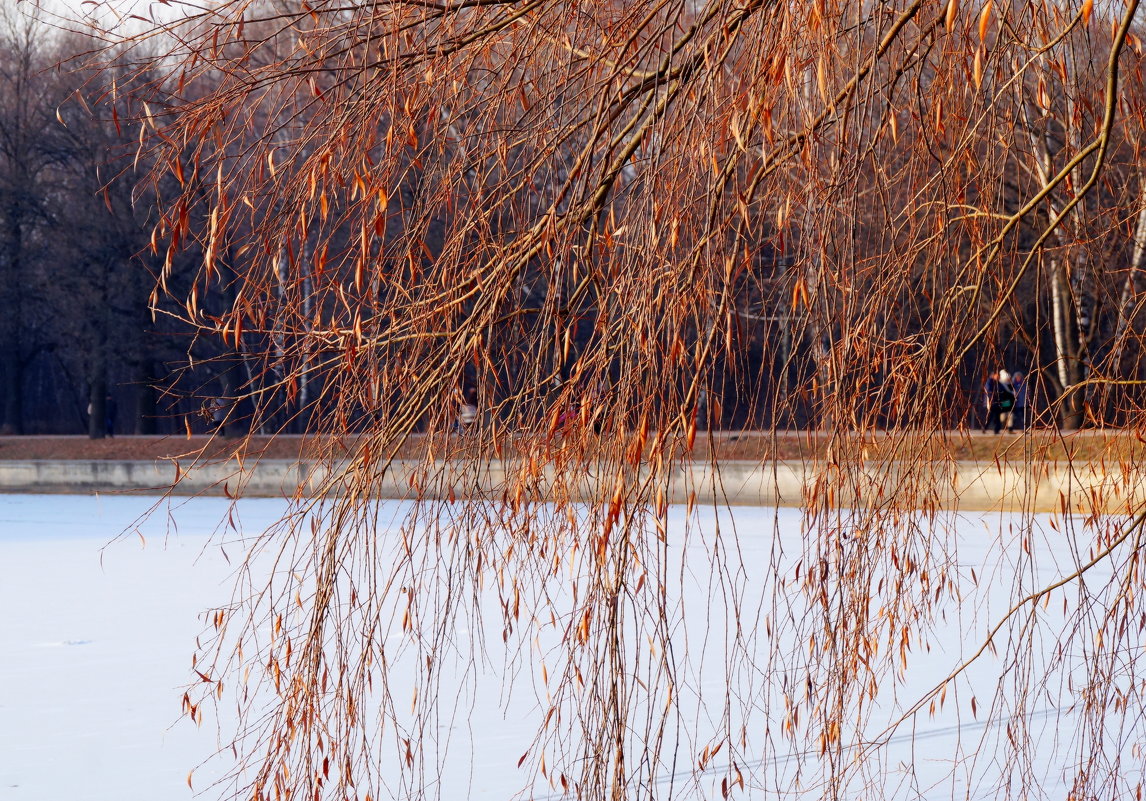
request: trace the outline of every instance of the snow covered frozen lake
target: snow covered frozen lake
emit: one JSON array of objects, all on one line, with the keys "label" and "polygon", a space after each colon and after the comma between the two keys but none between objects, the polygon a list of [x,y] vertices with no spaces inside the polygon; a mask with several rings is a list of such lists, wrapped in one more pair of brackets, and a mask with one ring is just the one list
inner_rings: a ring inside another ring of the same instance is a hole
[{"label": "snow covered frozen lake", "polygon": [[[213,537],[231,504],[223,498],[177,499],[148,517],[154,498],[0,495],[0,800],[5,801],[58,801],[65,798],[165,801],[193,798],[187,775],[228,740],[211,718],[199,728],[181,715],[181,694],[192,681],[190,658],[206,609],[225,603],[231,593],[233,565]],[[1012,776],[1003,746],[1009,718],[972,713],[970,698],[1007,700],[998,657],[988,654],[958,679],[946,704],[936,715],[921,714],[895,733],[879,761],[877,798],[997,798],[1003,785],[1015,796],[1065,798],[1079,764],[1090,757],[1075,741],[1074,694],[1065,681],[1047,690],[1021,722],[1032,751],[1031,773]],[[1018,538],[1003,515],[975,516],[960,521],[959,567],[998,587],[977,600],[975,608],[955,610],[928,638],[929,650],[914,653],[904,681],[880,696],[882,707],[872,720],[892,720],[980,643],[989,627],[1007,607],[1015,587],[1039,587],[1072,570],[1072,556],[1065,535],[1040,522],[1024,535],[1046,555],[1024,575],[1008,575],[1008,560],[1000,557]],[[560,787],[517,771],[517,761],[537,731],[536,699],[504,701],[495,676],[469,677],[468,704],[453,707],[450,774],[442,776],[440,798],[506,800],[512,797],[561,798]],[[759,564],[763,576],[779,545],[793,555],[800,551],[801,523],[798,511],[739,508],[729,513],[740,558],[746,565]],[[820,798],[823,788],[812,774],[816,760],[771,740],[756,763],[744,765],[747,798],[782,789],[788,798]],[[679,625],[681,642],[694,650],[686,665],[701,693],[725,694],[722,646],[708,642],[705,604],[685,605]],[[1146,734],[1139,720],[1120,731],[1113,747],[1126,757],[1120,769],[1127,784],[1142,779]],[[681,745],[685,753],[706,740],[706,698],[682,699]],[[249,499],[238,504],[240,530],[258,531],[275,522],[287,507],[279,500]],[[681,573],[681,596],[713,597],[712,576],[701,570]],[[719,798],[718,780],[693,784],[683,775],[664,774],[658,781],[679,783],[682,796]],[[683,562],[706,563],[710,543],[701,537],[675,543]],[[194,776],[194,790],[214,799],[209,780],[223,766],[212,763]],[[761,729],[770,704],[748,705],[747,727]],[[746,573],[737,593],[751,599],[754,576]],[[675,509],[670,545],[684,512]],[[1103,567],[1090,575],[1091,582],[1101,580]],[[798,785],[793,771],[802,759]]]},{"label": "snow covered frozen lake", "polygon": [[[228,506],[218,499],[199,499],[172,509],[180,530],[167,537],[168,519],[163,513],[150,517],[140,527],[140,535],[113,541],[155,503],[155,499],[86,496],[0,495],[0,668],[0,798],[15,801],[56,801],[67,798],[104,799],[191,799],[186,781],[189,771],[216,749],[213,733],[181,718],[182,687],[189,683],[190,657],[204,608],[227,597],[229,567],[219,548],[204,548]],[[256,500],[244,504],[253,525],[266,525],[282,512],[283,502]]]}]

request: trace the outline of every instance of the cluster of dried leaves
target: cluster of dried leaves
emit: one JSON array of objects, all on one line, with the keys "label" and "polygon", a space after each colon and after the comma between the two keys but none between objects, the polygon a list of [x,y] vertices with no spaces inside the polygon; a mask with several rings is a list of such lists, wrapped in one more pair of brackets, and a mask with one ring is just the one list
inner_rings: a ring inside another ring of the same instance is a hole
[{"label": "cluster of dried leaves", "polygon": [[[277,564],[270,584],[241,585],[234,608],[218,612],[198,670],[210,693],[233,692],[245,711],[233,789],[249,799],[433,796],[461,691],[445,685],[507,643],[506,682],[541,682],[536,745],[521,759],[522,786],[542,776],[557,793],[588,799],[700,794],[718,753],[724,795],[770,790],[767,756],[793,747],[815,794],[914,792],[885,786],[879,748],[912,720],[870,742],[870,716],[947,603],[975,604],[979,578],[959,570],[953,522],[933,509],[943,467],[914,446],[976,404],[983,367],[1018,352],[1034,367],[1040,400],[1066,424],[1092,419],[1140,425],[1142,330],[1138,287],[1146,222],[1139,162],[1144,102],[1136,3],[777,0],[378,0],[225,1],[132,36],[122,47],[164,75],[164,102],[141,105],[140,146],[182,189],[165,200],[154,251],[201,247],[202,266],[184,316],[247,370],[233,388],[259,421],[296,417],[335,445],[296,512],[255,546]],[[1091,539],[1053,589],[1038,585],[1031,515],[1019,515],[1017,538],[1000,551],[1015,568],[1014,606],[969,654],[1002,653],[1004,692],[978,714],[1009,716],[1011,782],[1032,756],[1019,726],[1043,687],[1070,672],[1082,712],[1073,797],[1110,797],[1133,790],[1105,737],[1140,736],[1141,523],[1092,518],[1071,541]],[[845,508],[868,465],[859,449],[829,447],[817,457],[801,552],[746,564],[735,538],[687,507],[685,533],[670,532],[669,490],[679,468],[707,456],[706,433],[730,407],[774,430],[800,420],[840,435],[889,428],[901,444],[880,490]],[[700,682],[674,630],[686,566],[725,591],[706,600],[726,682],[703,726],[681,734],[680,705]],[[391,524],[372,500],[411,434],[419,433],[418,504]],[[1036,613],[1066,586],[1073,592],[1064,624],[1048,635]],[[684,565],[675,538],[705,538],[707,563]],[[506,469],[494,501],[451,503],[486,493],[490,457]],[[961,665],[910,709],[942,706]],[[413,665],[414,702],[399,694],[398,664]],[[199,303],[212,286],[227,293],[221,311]],[[1111,568],[1109,582],[1085,582],[1097,564]],[[743,575],[766,576],[750,599]],[[747,731],[762,713],[769,733]]]}]

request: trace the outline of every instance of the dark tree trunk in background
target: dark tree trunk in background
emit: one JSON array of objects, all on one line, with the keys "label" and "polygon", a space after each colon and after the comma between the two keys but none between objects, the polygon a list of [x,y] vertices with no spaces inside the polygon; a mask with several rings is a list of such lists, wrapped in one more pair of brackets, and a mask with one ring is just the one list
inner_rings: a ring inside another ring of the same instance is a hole
[{"label": "dark tree trunk in background", "polygon": [[218,427],[217,432],[225,437],[233,437],[240,434],[240,423],[236,418],[235,398],[237,394],[238,384],[238,377],[236,372],[240,367],[238,359],[228,356],[220,360],[223,368],[218,378],[220,389],[220,399],[225,403],[223,424]]},{"label": "dark tree trunk in background", "polygon": [[21,336],[23,287],[21,277],[22,268],[23,234],[17,211],[10,207],[4,217],[3,276],[0,285],[0,373],[2,377],[2,407],[0,411],[0,434],[24,434],[23,391],[24,365]]},{"label": "dark tree trunk in background", "polygon": [[135,324],[134,331],[135,346],[130,365],[134,390],[134,415],[132,433],[139,435],[155,435],[157,431],[158,397],[161,378],[159,361],[156,356],[157,338],[149,302],[150,292],[154,285],[151,273],[141,264],[133,264],[128,267],[133,272],[129,284]]},{"label": "dark tree trunk in background", "polygon": [[89,403],[88,436],[92,439],[102,439],[105,435],[107,384],[106,379],[102,374],[102,364],[94,371],[89,391]]},{"label": "dark tree trunk in background", "polygon": [[133,433],[140,435],[155,435],[157,431],[157,400],[155,360],[147,354],[136,363],[135,394],[135,409]]},{"label": "dark tree trunk in background", "polygon": [[[240,408],[237,399],[246,382],[244,359],[240,343],[236,343],[225,350],[219,357],[219,362],[221,371],[218,377],[220,395],[226,406],[226,417],[218,432],[226,437],[239,436],[249,431],[250,420],[240,419]],[[223,312],[227,313],[234,307],[240,284],[239,278],[233,266],[234,254],[228,248],[225,258],[220,260],[221,294]]]},{"label": "dark tree trunk in background", "polygon": [[14,347],[8,344],[6,337],[0,360],[0,374],[2,374],[3,413],[3,421],[0,425],[0,434],[23,434],[22,373],[22,363]]},{"label": "dark tree trunk in background", "polygon": [[95,335],[91,358],[88,434],[91,439],[103,439],[108,429],[108,364],[107,341],[109,312],[107,286],[107,269],[102,265],[92,265],[92,268],[101,270],[99,284],[100,311],[95,316]]}]

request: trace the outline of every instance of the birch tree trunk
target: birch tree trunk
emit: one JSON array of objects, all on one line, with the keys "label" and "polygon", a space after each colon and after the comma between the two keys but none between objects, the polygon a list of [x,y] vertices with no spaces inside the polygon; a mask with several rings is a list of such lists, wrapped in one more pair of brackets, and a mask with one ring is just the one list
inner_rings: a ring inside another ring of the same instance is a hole
[{"label": "birch tree trunk", "polygon": [[1065,429],[1076,429],[1081,425],[1083,412],[1081,394],[1075,389],[1081,380],[1081,366],[1078,355],[1081,344],[1075,336],[1077,329],[1074,319],[1073,301],[1068,273],[1068,266],[1053,257],[1050,261],[1052,307],[1056,374],[1060,388],[1060,422]]},{"label": "birch tree trunk", "polygon": [[1134,231],[1131,256],[1124,284],[1120,294],[1116,327],[1114,339],[1117,354],[1121,355],[1124,346],[1123,339],[1133,315],[1133,304],[1137,293],[1136,278],[1142,267],[1143,256],[1146,251],[1146,185],[1140,181],[1140,207]]},{"label": "birch tree trunk", "polygon": [[[1057,251],[1066,254],[1064,258],[1052,252],[1047,258],[1051,300],[1052,331],[1054,355],[1054,371],[1051,386],[1056,386],[1058,393],[1059,421],[1064,428],[1075,429],[1081,425],[1083,417],[1082,395],[1075,389],[1083,378],[1080,359],[1085,343],[1079,326],[1073,286],[1083,289],[1083,281],[1077,278],[1082,268],[1072,262],[1070,243],[1059,228],[1053,232],[1049,241]],[[1051,182],[1053,174],[1053,155],[1047,132],[1037,134],[1031,117],[1029,103],[1021,98],[1023,116],[1035,157],[1035,171],[1041,185],[1045,187]],[[1063,224],[1070,223],[1080,230],[1083,210],[1081,202]],[[1048,220],[1056,220],[1061,210],[1052,200],[1048,200]],[[1077,127],[1065,122],[1066,138],[1073,146],[1077,133]]]}]

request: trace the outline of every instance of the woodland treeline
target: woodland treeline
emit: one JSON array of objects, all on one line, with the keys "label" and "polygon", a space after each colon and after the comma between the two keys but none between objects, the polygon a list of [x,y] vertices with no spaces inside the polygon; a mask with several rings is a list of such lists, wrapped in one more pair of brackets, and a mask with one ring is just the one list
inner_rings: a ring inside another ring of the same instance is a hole
[{"label": "woodland treeline", "polygon": [[[10,0],[2,0],[0,14],[0,433],[82,433],[104,437],[111,417],[115,434],[150,434],[209,430],[216,399],[234,391],[233,363],[219,362],[222,347],[195,337],[195,327],[179,319],[159,288],[164,254],[153,247],[162,182],[142,181],[154,165],[139,149],[139,118],[147,108],[163,109],[170,88],[158,72],[140,72],[83,25]],[[203,258],[193,242],[177,254],[163,279],[163,290],[183,292]],[[201,300],[205,310],[233,300],[234,287],[213,287]],[[288,421],[260,420],[262,429],[293,430]],[[250,429],[250,423],[230,423],[228,433]],[[233,404],[232,421],[246,406]]]},{"label": "woodland treeline", "polygon": [[[369,136],[355,123],[362,163],[398,161],[389,186],[373,186],[351,169],[336,178],[344,192],[313,197],[326,137],[341,136],[321,112],[325,93],[345,88],[339,70],[310,69],[305,78],[262,92],[244,121],[250,142],[229,126],[226,140],[155,144],[167,107],[225,94],[235,75],[205,67],[177,78],[152,65],[142,71],[138,41],[129,56],[81,28],[4,0],[0,50],[0,388],[0,430],[9,433],[104,431],[105,399],[114,399],[119,433],[204,430],[218,398],[225,399],[227,430],[302,431],[317,408],[346,344],[313,335],[324,318],[362,337],[361,298],[387,292],[387,275],[417,276],[459,242],[457,221],[494,188],[500,199],[470,238],[501,240],[544,220],[546,197],[576,168],[576,140],[543,157],[544,169],[527,175],[537,143],[503,147],[496,165],[466,164],[464,109],[447,122],[410,87],[393,89],[404,114],[381,115]],[[1146,239],[1146,187],[1142,167],[1146,98],[1137,28],[1128,34],[1114,119],[1100,177],[1083,197],[1055,174],[1071,163],[1090,166],[1082,147],[1102,126],[1110,21],[1077,23],[1035,67],[988,60],[987,33],[1002,10],[986,4],[977,49],[962,54],[963,70],[933,73],[936,82],[1001,86],[992,107],[948,109],[890,75],[884,91],[901,95],[877,114],[858,109],[782,168],[805,183],[806,196],[770,204],[729,186],[721,202],[740,209],[734,232],[720,245],[735,295],[716,321],[681,338],[682,350],[715,335],[721,342],[695,406],[711,428],[822,426],[825,387],[849,387],[855,426],[897,427],[930,375],[896,372],[896,353],[910,354],[956,291],[972,298],[969,318],[985,323],[987,335],[952,352],[943,423],[979,425],[982,378],[1000,366],[1032,375],[1035,412],[1041,425],[1119,425],[1142,402],[1142,273]],[[579,378],[578,357],[619,298],[549,281],[546,264],[573,255],[540,251],[517,278],[517,304],[490,328],[503,344],[497,365],[458,359],[457,397],[480,389],[481,405],[512,417],[501,402],[531,359],[513,353],[555,309],[562,329],[548,386],[559,392],[598,398],[613,380]],[[233,205],[246,203],[252,222],[227,222],[232,243],[288,212],[288,201],[242,191],[271,175],[317,209],[268,257],[272,273],[248,251],[216,240],[225,168]],[[638,194],[641,161],[655,158],[655,139],[631,153],[619,170],[601,247],[641,250],[625,215]],[[276,67],[306,40],[304,14],[279,31],[279,15],[251,6],[252,69]],[[797,121],[750,102],[724,125],[732,148],[766,148]],[[847,67],[779,60],[773,70],[796,96],[829,102]],[[575,98],[548,95],[540,71],[513,124],[566,115]],[[993,232],[1010,213],[1019,219],[988,254],[976,234]],[[933,52],[900,54],[923,74],[944,45],[936,38]],[[697,222],[663,221],[666,236],[695,239]],[[865,142],[870,156],[841,165],[836,152]],[[266,160],[243,154],[270,135],[279,143]],[[692,155],[711,161],[714,183],[730,177],[703,146]],[[1006,270],[975,274],[975,259],[1012,265]],[[885,286],[880,272],[898,259],[897,287]],[[1045,34],[1070,20],[1051,6]],[[368,192],[379,207],[367,223],[359,212]],[[378,415],[363,402],[348,417]],[[866,306],[861,325],[840,324]],[[1047,202],[1018,216],[1031,196]],[[162,50],[171,43],[152,37],[146,46]],[[930,151],[934,175],[918,154]]]},{"label": "woodland treeline", "polygon": [[[95,39],[62,31],[6,0],[0,15],[0,366],[0,429],[5,433],[78,433],[89,429],[89,416],[96,419],[91,432],[103,435],[103,403],[110,393],[118,409],[117,429],[122,433],[154,433],[162,427],[157,387],[174,363],[186,362],[188,338],[148,309],[156,281],[145,251],[155,214],[154,197],[131,180],[134,135],[109,112],[122,101],[113,98],[114,71],[100,73],[81,66],[95,49]],[[89,402],[98,406],[96,415],[88,416]]]}]

